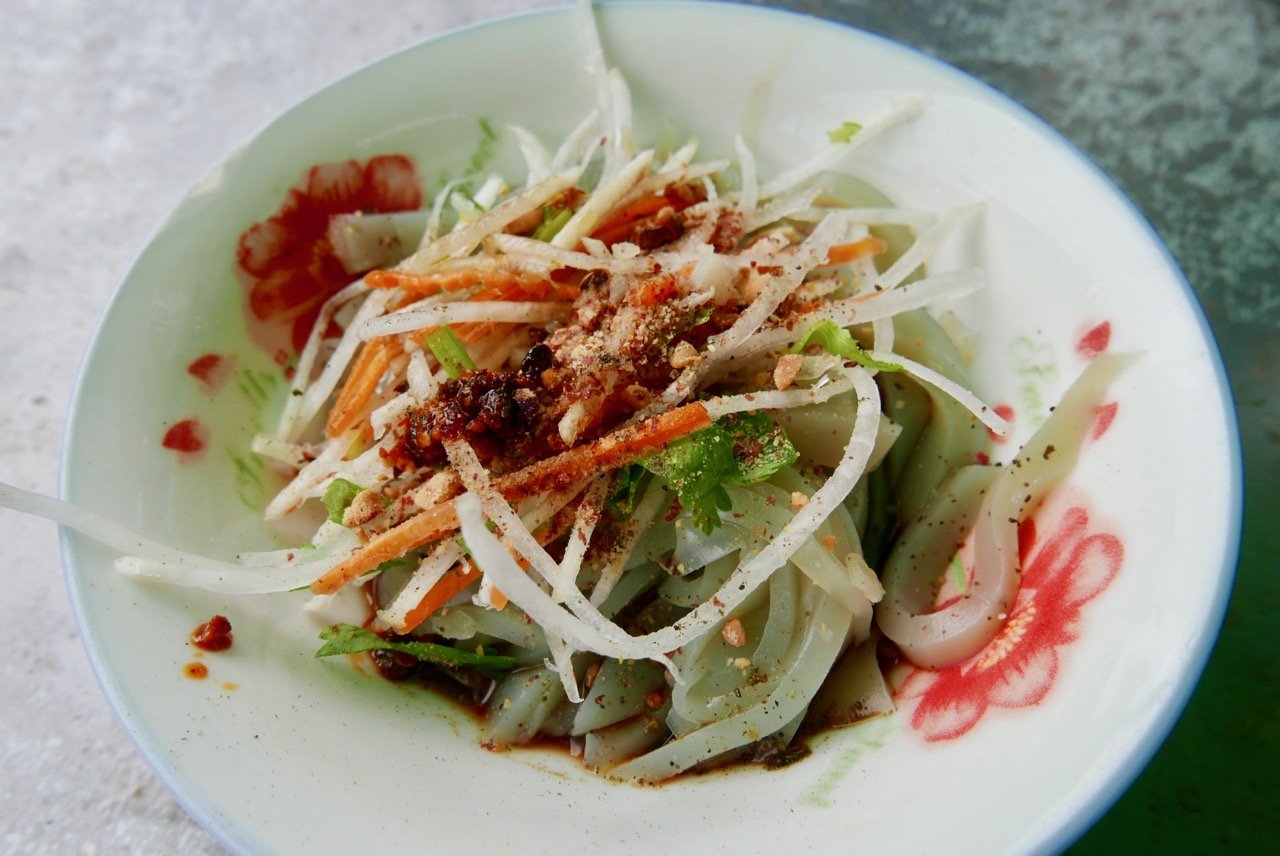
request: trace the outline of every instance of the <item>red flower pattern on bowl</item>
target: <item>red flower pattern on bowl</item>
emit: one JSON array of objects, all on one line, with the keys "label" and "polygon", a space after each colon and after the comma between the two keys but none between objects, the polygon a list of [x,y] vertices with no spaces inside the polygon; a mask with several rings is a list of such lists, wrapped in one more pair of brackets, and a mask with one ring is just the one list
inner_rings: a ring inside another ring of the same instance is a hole
[{"label": "red flower pattern on bowl", "polygon": [[331,216],[350,212],[381,213],[418,209],[422,201],[422,192],[413,162],[403,155],[379,155],[362,164],[354,160],[315,165],[287,194],[278,212],[250,226],[238,239],[237,270],[246,292],[246,318],[252,339],[282,364],[302,348],[324,301],[352,280],[335,255],[327,235]]},{"label": "red flower pattern on bowl", "polygon": [[1035,706],[1046,697],[1059,671],[1059,649],[1077,639],[1083,606],[1104,590],[1119,571],[1125,551],[1120,538],[1097,524],[1084,504],[1073,504],[1052,520],[1042,537],[1033,518],[1023,523],[1018,534],[1024,572],[1018,597],[1002,631],[979,653],[962,664],[936,671],[909,667],[905,677],[899,674],[897,696],[901,708],[910,710],[910,726],[930,742],[954,739],[968,733],[992,707],[1017,708]]}]

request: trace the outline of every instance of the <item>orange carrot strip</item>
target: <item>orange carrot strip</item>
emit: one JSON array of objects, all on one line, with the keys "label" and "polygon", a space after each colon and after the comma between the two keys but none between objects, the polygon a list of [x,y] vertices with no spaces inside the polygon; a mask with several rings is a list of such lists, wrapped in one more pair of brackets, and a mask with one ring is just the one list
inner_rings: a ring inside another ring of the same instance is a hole
[{"label": "orange carrot strip", "polygon": [[407,632],[417,627],[456,595],[481,576],[479,570],[468,560],[464,560],[452,568],[426,593],[418,604],[407,612],[402,632]]},{"label": "orange carrot strip", "polygon": [[492,587],[490,594],[490,603],[493,609],[500,611],[509,603],[509,599],[498,588]]},{"label": "orange carrot strip", "polygon": [[832,265],[843,264],[869,256],[879,255],[887,251],[887,244],[882,240],[874,236],[868,236],[854,242],[832,246],[828,251],[827,264]]},{"label": "orange carrot strip", "polygon": [[[446,574],[426,593],[418,604],[407,612],[405,620],[397,632],[408,632],[416,628],[470,583],[482,576],[469,560],[465,559]],[[574,515],[573,506],[568,506],[555,515],[547,525],[537,530],[534,535],[539,544],[545,545],[563,535],[573,523]],[[491,590],[490,601],[493,609],[502,610],[510,600],[495,587]],[[526,571],[530,568],[528,561],[517,556],[518,565]]]},{"label": "orange carrot strip", "polygon": [[596,228],[591,236],[609,244],[607,236],[620,231],[624,236],[627,230],[637,221],[647,216],[651,215],[672,204],[664,195],[646,195],[629,204]]},{"label": "orange carrot strip", "polygon": [[[662,448],[675,439],[709,426],[711,419],[704,405],[695,401],[640,423],[624,427],[595,441],[538,462],[494,481],[495,488],[511,502],[537,494],[565,490],[590,475],[624,466]],[[345,560],[312,583],[311,590],[318,594],[331,594],[382,563],[451,533],[459,527],[453,504],[449,501],[435,506],[376,536]]]},{"label": "orange carrot strip", "polygon": [[346,560],[311,583],[311,590],[318,594],[331,594],[384,562],[402,556],[411,550],[452,533],[459,527],[452,501],[437,505],[376,536]]},{"label": "orange carrot strip", "polygon": [[391,362],[403,350],[399,340],[388,337],[380,337],[363,344],[329,414],[326,424],[326,435],[330,438],[336,437],[351,427],[371,397]]},{"label": "orange carrot strip", "polygon": [[365,276],[365,283],[372,288],[400,288],[416,298],[427,297],[443,291],[455,291],[478,285],[490,289],[503,289],[520,286],[526,282],[525,278],[516,272],[504,269],[473,268],[424,274],[416,274],[387,270],[373,271]]},{"label": "orange carrot strip", "polygon": [[591,443],[571,449],[495,480],[494,485],[504,496],[513,501],[544,492],[564,490],[590,475],[624,466],[664,447],[675,439],[709,426],[712,422],[705,406],[698,402],[692,402],[637,424],[624,427]]},{"label": "orange carrot strip", "polygon": [[670,274],[662,274],[646,279],[630,290],[626,295],[626,303],[633,306],[642,307],[655,306],[665,302],[678,295],[679,291],[676,278]]}]

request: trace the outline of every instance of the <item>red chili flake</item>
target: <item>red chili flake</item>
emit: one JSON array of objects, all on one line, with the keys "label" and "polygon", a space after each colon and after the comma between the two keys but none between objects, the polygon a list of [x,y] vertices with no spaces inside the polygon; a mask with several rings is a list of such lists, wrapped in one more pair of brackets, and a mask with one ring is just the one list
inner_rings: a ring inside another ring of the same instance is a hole
[{"label": "red chili flake", "polygon": [[245,292],[246,317],[252,338],[282,365],[302,348],[325,300],[353,279],[338,260],[328,239],[329,220],[333,215],[354,212],[383,213],[415,209],[421,206],[422,194],[413,162],[401,155],[381,155],[362,163],[354,160],[314,165],[287,194],[278,212],[252,225],[239,238],[236,269]]},{"label": "red chili flake", "polygon": [[187,372],[198,381],[206,393],[211,394],[216,393],[230,377],[233,372],[235,363],[234,357],[224,357],[215,353],[207,353],[193,360],[187,367]]},{"label": "red chili flake", "polygon": [[187,663],[183,668],[183,672],[187,677],[194,680],[202,680],[208,677],[208,669],[204,664],[196,662]]},{"label": "red chili flake", "polygon": [[990,464],[990,456],[986,452],[978,451],[975,456],[977,463],[985,466]]},{"label": "red chili flake", "polygon": [[183,420],[171,426],[166,432],[162,440],[162,446],[185,455],[197,455],[205,449],[208,438],[208,432],[204,425],[194,418]]},{"label": "red chili flake", "polygon": [[207,621],[197,626],[191,635],[191,642],[198,648],[206,651],[217,652],[229,649],[233,643],[232,625],[226,617],[219,614],[213,616]]},{"label": "red chili flake", "polygon": [[1092,360],[1105,351],[1109,345],[1111,334],[1111,325],[1109,321],[1104,321],[1091,329],[1080,338],[1076,345],[1076,353],[1085,360]]}]

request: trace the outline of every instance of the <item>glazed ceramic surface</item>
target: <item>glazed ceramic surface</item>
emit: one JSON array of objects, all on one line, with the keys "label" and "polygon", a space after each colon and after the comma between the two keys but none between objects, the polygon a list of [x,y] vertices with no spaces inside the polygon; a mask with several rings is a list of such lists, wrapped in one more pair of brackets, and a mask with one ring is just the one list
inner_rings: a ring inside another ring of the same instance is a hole
[{"label": "glazed ceramic surface", "polygon": [[[1077,471],[1024,532],[1025,592],[993,647],[962,668],[901,675],[900,713],[815,740],[813,756],[782,771],[744,769],[640,789],[596,779],[568,757],[544,751],[485,752],[472,719],[422,690],[385,683],[341,660],[315,661],[317,625],[300,611],[303,593],[238,598],[142,584],[115,576],[110,552],[74,535],[64,541],[69,580],[83,635],[105,690],[138,746],[192,814],[233,850],[337,852],[514,848],[532,852],[750,852],[807,848],[822,852],[1032,852],[1062,848],[1137,774],[1185,701],[1215,634],[1230,578],[1238,528],[1239,457],[1219,359],[1189,288],[1144,220],[1097,169],[1028,112],[959,72],[880,38],[815,20],[725,5],[607,6],[599,17],[607,57],[632,83],[640,142],[700,137],[705,154],[731,154],[741,132],[768,176],[820,149],[829,130],[910,97],[923,99],[923,116],[868,146],[848,166],[904,206],[936,210],[981,201],[986,210],[945,246],[933,269],[983,266],[989,287],[946,305],[972,334],[977,392],[1012,413],[1017,447],[1090,358],[1102,350],[1142,355],[1113,386]],[[278,412],[286,388],[273,361],[248,340],[234,267],[238,235],[277,208],[284,193],[312,164],[401,152],[414,159],[429,188],[464,169],[482,136],[479,123],[524,125],[553,146],[595,103],[571,13],[553,12],[497,21],[430,41],[348,76],[282,116],[195,186],[140,256],[109,309],[83,369],[64,458],[64,496],[173,545],[221,558],[280,542],[258,520],[274,482],[248,451],[249,439]],[[191,628],[216,612],[231,616],[237,641],[229,653],[204,655],[208,679],[185,678]],[[209,430],[206,452],[192,462],[160,446],[166,430],[186,418]],[[206,352],[234,357],[234,376],[214,393],[195,383],[184,367]],[[517,163],[508,139],[497,163]]]}]

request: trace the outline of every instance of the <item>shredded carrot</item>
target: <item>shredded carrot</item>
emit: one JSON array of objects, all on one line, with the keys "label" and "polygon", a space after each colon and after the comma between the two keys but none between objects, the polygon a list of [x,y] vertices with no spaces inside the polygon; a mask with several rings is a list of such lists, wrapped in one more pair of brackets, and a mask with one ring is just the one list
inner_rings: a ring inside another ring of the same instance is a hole
[{"label": "shredded carrot", "polygon": [[571,485],[593,474],[612,470],[629,464],[664,447],[674,440],[710,425],[711,419],[704,405],[697,401],[674,409],[641,423],[624,427],[591,443],[571,449],[495,480],[495,487],[507,498],[514,501],[536,494],[567,489]]},{"label": "shredded carrot", "polygon": [[[591,443],[583,445],[496,479],[493,486],[508,500],[515,501],[537,494],[564,490],[592,474],[612,470],[632,463],[683,436],[709,426],[711,419],[704,405],[694,401],[637,424],[624,427]],[[451,500],[437,505],[376,536],[341,563],[311,583],[311,590],[318,594],[331,594],[382,563],[453,532],[459,525]]]},{"label": "shredded carrot", "polygon": [[[404,623],[396,628],[397,632],[406,633],[412,631],[433,614],[465,587],[480,577],[480,573],[468,559],[449,571],[425,594],[420,602],[406,613]],[[574,519],[574,506],[567,506],[557,513],[548,524],[533,533],[538,543],[545,545],[557,539],[569,529]],[[502,610],[510,600],[495,587],[491,590],[490,601],[493,609]],[[529,567],[528,561],[517,556],[518,565],[527,571]]]},{"label": "shredded carrot", "polygon": [[398,632],[408,632],[418,626],[451,599],[473,582],[480,578],[480,572],[470,561],[465,559],[452,568],[428,591],[417,605],[408,611],[402,628],[397,628]]},{"label": "shredded carrot", "polygon": [[398,339],[391,337],[380,337],[365,343],[360,350],[328,416],[326,427],[326,437],[334,438],[350,428],[354,424],[373,394],[392,360],[402,352],[402,345]]},{"label": "shredded carrot", "polygon": [[[452,292],[476,286],[502,291],[514,287],[518,288],[527,285],[530,281],[517,272],[508,269],[480,268],[465,269],[423,274],[417,274],[388,270],[373,271],[365,276],[365,283],[372,288],[400,288],[415,300],[443,292]],[[474,299],[490,299],[478,296]]]},{"label": "shredded carrot", "polygon": [[498,588],[492,587],[490,594],[490,603],[493,609],[500,611],[509,603],[509,599]]},{"label": "shredded carrot", "polygon": [[458,528],[458,521],[452,502],[443,502],[374,537],[346,560],[311,583],[311,590],[318,594],[331,594],[384,562],[402,556],[411,550],[450,534]]},{"label": "shredded carrot", "polygon": [[608,245],[619,242],[629,235],[632,229],[639,220],[656,213],[663,208],[673,205],[664,195],[646,195],[627,205],[595,229],[591,236]]},{"label": "shredded carrot", "polygon": [[678,285],[675,277],[670,274],[661,274],[644,280],[626,293],[626,302],[630,305],[638,307],[648,307],[664,303],[678,294]]},{"label": "shredded carrot", "polygon": [[857,241],[833,246],[829,249],[827,257],[827,264],[834,265],[848,263],[869,256],[879,255],[887,251],[887,244],[882,240],[874,236],[868,236]]}]

